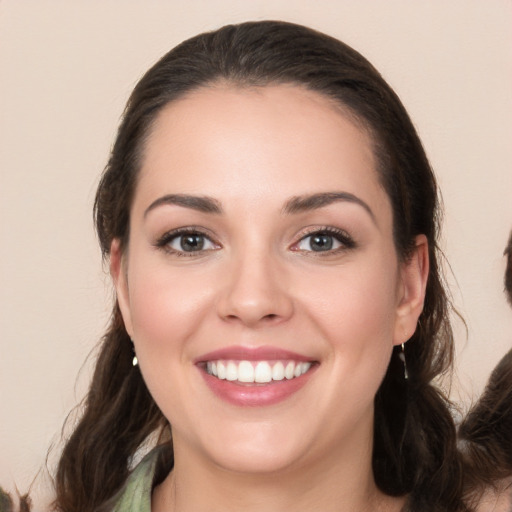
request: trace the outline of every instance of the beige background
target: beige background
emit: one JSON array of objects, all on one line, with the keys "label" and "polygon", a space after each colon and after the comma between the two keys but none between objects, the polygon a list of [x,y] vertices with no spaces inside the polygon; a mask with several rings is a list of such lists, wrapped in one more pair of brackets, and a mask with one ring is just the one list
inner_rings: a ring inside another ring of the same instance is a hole
[{"label": "beige background", "polygon": [[[86,363],[77,381],[77,374],[105,327],[111,293],[92,229],[91,210],[96,183],[107,156],[125,100],[137,79],[156,59],[182,39],[229,22],[270,18],[304,23],[338,37],[358,49],[371,60],[400,95],[417,126],[441,183],[446,207],[444,247],[454,273],[449,277],[456,304],[468,323],[468,337],[459,323],[457,328],[459,383],[454,396],[461,394],[465,403],[481,390],[490,371],[512,343],[512,311],[507,307],[502,291],[503,249],[512,225],[512,4],[510,0],[351,1],[273,0],[88,1],[0,0],[0,484],[12,489],[14,480],[24,491],[44,461],[50,443],[58,443],[63,419],[85,390],[91,365]],[[38,494],[45,483],[39,482],[34,488]]]}]

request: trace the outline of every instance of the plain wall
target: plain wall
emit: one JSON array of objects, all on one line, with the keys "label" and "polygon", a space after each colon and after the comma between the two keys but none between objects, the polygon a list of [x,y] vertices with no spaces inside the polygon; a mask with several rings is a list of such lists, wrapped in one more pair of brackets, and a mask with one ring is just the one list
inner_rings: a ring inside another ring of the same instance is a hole
[{"label": "plain wall", "polygon": [[[447,272],[455,303],[467,322],[468,333],[457,323],[457,375],[453,396],[467,403],[482,390],[490,371],[512,343],[512,314],[503,295],[504,248],[512,222],[512,4],[510,0],[351,1],[277,0],[99,1],[0,0],[0,455],[0,484],[13,490],[15,481],[24,492],[43,463],[50,443],[58,443],[63,419],[86,390],[91,364],[82,365],[105,329],[112,294],[93,231],[91,211],[97,179],[105,163],[126,98],[140,75],[165,52],[185,38],[227,23],[255,19],[281,19],[306,24],[344,40],[370,59],[399,94],[416,125],[437,174],[445,203],[444,251],[454,273]],[[35,495],[44,494],[44,480],[34,486]]]}]

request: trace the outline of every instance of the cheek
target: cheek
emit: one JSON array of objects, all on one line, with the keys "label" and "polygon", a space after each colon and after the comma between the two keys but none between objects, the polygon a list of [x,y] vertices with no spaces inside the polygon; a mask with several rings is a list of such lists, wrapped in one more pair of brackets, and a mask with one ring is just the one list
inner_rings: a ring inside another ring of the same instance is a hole
[{"label": "cheek", "polygon": [[206,312],[211,301],[211,294],[204,285],[204,278],[180,271],[171,271],[164,266],[151,268],[133,265],[129,291],[133,330],[133,336],[140,368],[149,391],[167,419],[176,427],[187,428],[182,425],[183,419],[194,415],[190,410],[197,401],[197,382],[192,376],[196,373],[188,371],[192,367],[191,359],[197,354],[196,341],[198,327],[206,316]]},{"label": "cheek", "polygon": [[184,341],[188,340],[204,313],[206,303],[210,301],[211,293],[202,276],[163,268],[145,269],[144,272],[138,271],[136,265],[132,265],[133,272],[129,278],[130,287],[129,292],[134,338],[137,348],[142,360],[148,355],[153,359],[169,351],[174,352],[187,347]]},{"label": "cheek", "polygon": [[376,264],[350,268],[346,272],[343,268],[338,272],[333,272],[323,280],[313,277],[305,283],[302,300],[306,307],[330,333],[332,338],[338,331],[344,343],[355,343],[365,335],[374,338],[383,339],[388,334],[391,342],[396,312],[397,300],[396,290],[397,286],[397,272],[387,264],[383,269],[376,261]]},{"label": "cheek", "polygon": [[332,388],[345,397],[345,393],[361,398],[363,392],[368,400],[372,399],[387,369],[393,346],[396,311],[397,271],[393,271],[393,266],[376,264],[350,268],[350,271],[333,274],[330,279],[318,280],[311,279],[307,286],[308,294],[304,293],[302,300],[302,307],[317,330],[321,332],[332,363],[332,380],[343,381],[343,386]]}]

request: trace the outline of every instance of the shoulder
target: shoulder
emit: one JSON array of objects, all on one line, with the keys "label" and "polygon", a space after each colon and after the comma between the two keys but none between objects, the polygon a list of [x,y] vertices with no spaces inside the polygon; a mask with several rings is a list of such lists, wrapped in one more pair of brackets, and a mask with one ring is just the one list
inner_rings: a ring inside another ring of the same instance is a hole
[{"label": "shoulder", "polygon": [[153,483],[158,457],[159,449],[155,448],[143,458],[130,475],[127,480],[125,485],[116,498],[112,512],[151,512],[151,498]]}]

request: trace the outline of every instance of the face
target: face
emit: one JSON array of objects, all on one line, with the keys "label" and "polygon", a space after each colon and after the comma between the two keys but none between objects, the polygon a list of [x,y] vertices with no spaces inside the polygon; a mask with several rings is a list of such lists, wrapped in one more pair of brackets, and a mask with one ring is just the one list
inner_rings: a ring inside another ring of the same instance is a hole
[{"label": "face", "polygon": [[400,263],[393,244],[391,205],[379,182],[369,136],[327,98],[298,86],[282,85],[251,89],[222,86],[201,89],[167,106],[159,115],[148,139],[131,213],[129,245],[122,256],[116,241],[112,247],[112,270],[127,331],[133,337],[141,371],[152,395],[172,426],[176,460],[195,460],[236,471],[274,471],[371,451],[373,399],[386,371],[393,346],[411,337],[422,304],[426,271],[426,244],[419,239],[416,252],[408,263]]}]

